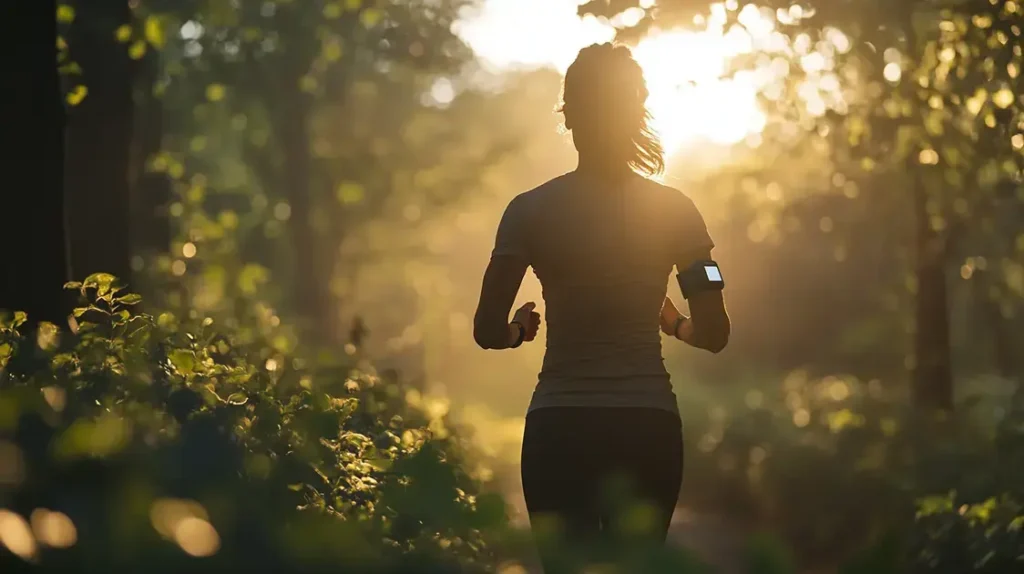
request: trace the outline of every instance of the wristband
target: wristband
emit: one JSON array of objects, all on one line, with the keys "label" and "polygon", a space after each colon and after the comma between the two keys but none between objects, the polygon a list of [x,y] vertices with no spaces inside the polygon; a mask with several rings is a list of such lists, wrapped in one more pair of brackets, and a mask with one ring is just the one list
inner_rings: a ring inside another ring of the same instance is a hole
[{"label": "wristband", "polygon": [[522,345],[524,341],[526,333],[526,329],[524,325],[518,321],[512,321],[509,325],[517,325],[519,328],[519,333],[518,337],[515,342],[510,345],[509,348],[516,348]]},{"label": "wristband", "polygon": [[676,320],[674,325],[673,334],[675,338],[679,339],[678,331],[681,325],[689,318],[681,314]]}]

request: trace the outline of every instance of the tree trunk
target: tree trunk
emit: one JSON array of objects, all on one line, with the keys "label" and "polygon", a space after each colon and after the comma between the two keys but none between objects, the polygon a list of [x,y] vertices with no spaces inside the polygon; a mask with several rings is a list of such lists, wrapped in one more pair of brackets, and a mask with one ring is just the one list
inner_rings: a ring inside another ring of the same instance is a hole
[{"label": "tree trunk", "polygon": [[1001,294],[997,281],[993,279],[992,271],[985,269],[976,269],[973,274],[974,295],[979,315],[990,332],[992,347],[992,358],[996,372],[999,376],[1008,380],[1019,381],[1024,373],[1024,362],[1017,349],[1022,348],[1017,334],[1022,330],[1014,327],[1020,322],[1018,318],[1004,315],[999,295],[1006,295]]},{"label": "tree trunk", "polygon": [[953,407],[953,390],[951,360],[950,327],[947,290],[946,263],[947,246],[945,237],[932,227],[927,209],[927,194],[919,177],[914,173],[914,190],[916,249],[916,266],[915,273],[917,289],[915,310],[914,361],[912,376],[912,393],[915,404],[919,407],[948,411]]},{"label": "tree trunk", "polygon": [[32,322],[49,321],[66,327],[70,304],[62,285],[67,281],[67,247],[64,216],[63,172],[65,111],[57,64],[57,39],[56,4],[54,0],[4,2],[0,21],[11,26],[3,35],[14,42],[4,46],[6,85],[4,105],[0,105],[0,140],[3,144],[0,162],[3,174],[3,192],[0,196],[0,210],[5,220],[0,227],[0,242],[4,254],[0,261],[0,309],[25,311]]},{"label": "tree trunk", "polygon": [[[292,290],[295,309],[320,342],[334,341],[339,334],[331,303],[329,283],[333,270],[333,257],[324,256],[313,225],[312,210],[312,161],[308,126],[310,115],[310,104],[307,96],[296,89],[285,91],[291,95],[284,99],[275,131],[280,139],[284,157],[283,167],[284,175],[283,181],[290,208],[290,214],[288,222],[293,256],[293,267]],[[292,83],[297,88],[298,80]]]},{"label": "tree trunk", "polygon": [[132,15],[127,0],[91,0],[79,4],[79,11],[70,31],[68,41],[72,56],[82,68],[88,95],[71,113],[67,133],[66,189],[70,217],[68,223],[71,242],[71,272],[78,279],[96,272],[112,273],[124,282],[130,281],[130,237],[129,180],[131,146],[134,128],[133,83],[136,66],[128,55],[127,46],[117,42],[114,31],[121,25],[131,21]]}]

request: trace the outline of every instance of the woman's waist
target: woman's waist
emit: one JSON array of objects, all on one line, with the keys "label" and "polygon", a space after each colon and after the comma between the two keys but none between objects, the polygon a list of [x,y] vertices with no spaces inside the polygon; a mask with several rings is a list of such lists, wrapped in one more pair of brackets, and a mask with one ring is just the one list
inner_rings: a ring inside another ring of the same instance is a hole
[{"label": "woman's waist", "polygon": [[542,372],[539,377],[535,392],[542,394],[556,393],[563,394],[583,393],[592,394],[673,394],[670,376],[666,373],[647,373],[592,375],[582,375],[571,376],[560,373],[548,373]]},{"label": "woman's waist", "polygon": [[644,341],[606,345],[602,344],[565,344],[549,343],[545,352],[540,378],[577,379],[626,379],[634,377],[667,377],[661,350],[660,339],[652,343]]}]

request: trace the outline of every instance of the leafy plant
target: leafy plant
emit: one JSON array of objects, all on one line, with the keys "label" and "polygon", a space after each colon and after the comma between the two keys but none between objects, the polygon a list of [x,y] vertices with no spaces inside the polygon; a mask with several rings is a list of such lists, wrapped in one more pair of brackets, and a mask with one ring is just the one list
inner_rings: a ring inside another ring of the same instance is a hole
[{"label": "leafy plant", "polygon": [[21,331],[26,317],[20,313],[0,326],[0,468],[1,538],[9,550],[40,568],[57,569],[82,562],[78,570],[216,568],[285,563],[289,572],[324,567],[374,570],[429,571],[437,568],[484,569],[496,559],[484,544],[486,532],[502,530],[506,520],[502,499],[487,493],[464,471],[468,446],[445,427],[445,418],[408,405],[400,380],[384,380],[364,366],[305,362],[253,343],[241,344],[230,330],[217,329],[209,319],[193,321],[132,312],[140,297],[123,291],[111,275],[98,274],[68,285],[82,296],[70,334],[44,323],[33,342]]}]

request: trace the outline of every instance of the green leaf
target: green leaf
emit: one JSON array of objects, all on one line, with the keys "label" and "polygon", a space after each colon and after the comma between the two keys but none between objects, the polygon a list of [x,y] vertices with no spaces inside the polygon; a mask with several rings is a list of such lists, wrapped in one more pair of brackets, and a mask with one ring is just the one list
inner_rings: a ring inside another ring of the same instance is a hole
[{"label": "green leaf", "polygon": [[257,264],[246,264],[239,274],[237,280],[239,289],[248,296],[256,293],[260,285],[266,282],[269,274],[267,269]]},{"label": "green leaf", "polygon": [[66,98],[67,103],[71,106],[77,106],[84,100],[88,93],[88,88],[83,85],[78,85],[73,88],[67,93]]},{"label": "green leaf", "polygon": [[147,50],[147,44],[143,41],[140,40],[135,42],[129,47],[128,52],[130,58],[134,60],[139,60],[143,58]]},{"label": "green leaf", "polygon": [[117,298],[115,301],[120,304],[127,305],[136,305],[142,301],[142,296],[137,294],[129,293]]},{"label": "green leaf", "polygon": [[132,33],[132,27],[128,24],[124,24],[115,29],[115,37],[119,43],[127,43],[131,39]]},{"label": "green leaf", "polygon": [[164,47],[166,41],[166,37],[162,23],[157,17],[151,15],[146,18],[144,29],[147,41],[154,47],[159,49]]},{"label": "green leaf", "polygon": [[187,375],[194,372],[196,360],[195,355],[191,350],[185,349],[175,349],[168,354],[168,359],[171,364],[179,373]]},{"label": "green leaf", "polygon": [[224,86],[218,83],[214,83],[207,86],[206,91],[206,99],[212,102],[216,102],[223,99],[226,91]]},{"label": "green leaf", "polygon": [[98,297],[109,293],[116,278],[112,275],[108,273],[95,273],[88,276],[83,282],[83,288],[96,288]]},{"label": "green leaf", "polygon": [[360,15],[360,21],[365,28],[374,28],[383,18],[383,14],[380,10],[369,8],[362,11]]},{"label": "green leaf", "polygon": [[381,457],[369,460],[368,463],[375,469],[382,472],[385,472],[389,470],[393,464],[393,460],[386,458]]},{"label": "green leaf", "polygon": [[59,23],[68,24],[74,21],[75,17],[75,9],[71,6],[64,4],[62,4],[57,6],[56,14],[56,18]]}]

